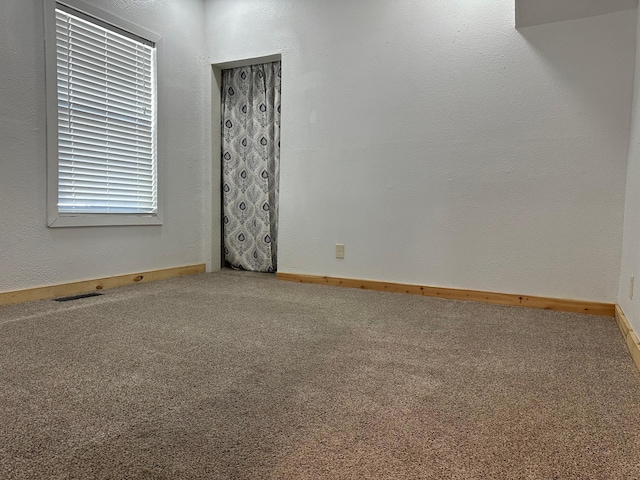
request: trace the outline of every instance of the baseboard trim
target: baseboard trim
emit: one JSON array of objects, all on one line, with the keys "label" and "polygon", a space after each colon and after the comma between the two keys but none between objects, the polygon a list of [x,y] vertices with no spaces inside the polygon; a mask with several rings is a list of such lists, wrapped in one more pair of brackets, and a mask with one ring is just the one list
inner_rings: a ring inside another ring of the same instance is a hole
[{"label": "baseboard trim", "polygon": [[280,280],[304,283],[310,283],[389,292],[410,294],[449,299],[464,300],[503,305],[535,308],[614,317],[615,304],[553,298],[480,291],[455,289],[367,280],[307,275],[278,272],[276,276]]},{"label": "baseboard trim", "polygon": [[205,272],[205,264],[196,264],[194,265],[184,266],[158,270],[142,272],[91,280],[68,283],[6,292],[0,292],[0,305],[5,305],[58,297],[67,296],[140,283],[143,283]]},{"label": "baseboard trim", "polygon": [[622,334],[633,361],[639,371],[640,371],[640,343],[636,334],[633,330],[627,318],[619,305],[615,305],[615,319]]}]

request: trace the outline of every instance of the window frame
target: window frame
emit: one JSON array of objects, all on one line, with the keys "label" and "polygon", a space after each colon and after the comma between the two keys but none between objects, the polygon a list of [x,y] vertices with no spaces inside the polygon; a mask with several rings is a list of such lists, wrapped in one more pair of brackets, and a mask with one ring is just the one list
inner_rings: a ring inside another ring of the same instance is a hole
[{"label": "window frame", "polygon": [[[163,156],[161,146],[162,121],[159,114],[161,99],[159,94],[162,90],[162,40],[161,36],[120,18],[105,11],[87,4],[80,0],[44,0],[45,38],[45,62],[47,111],[46,116],[47,148],[47,227],[121,226],[132,225],[162,225],[162,160]],[[58,123],[56,17],[55,11],[58,3],[96,19],[97,24],[108,24],[154,43],[156,51],[156,167],[157,181],[156,185],[157,207],[156,213],[150,214],[108,213],[62,213],[58,211]]]}]

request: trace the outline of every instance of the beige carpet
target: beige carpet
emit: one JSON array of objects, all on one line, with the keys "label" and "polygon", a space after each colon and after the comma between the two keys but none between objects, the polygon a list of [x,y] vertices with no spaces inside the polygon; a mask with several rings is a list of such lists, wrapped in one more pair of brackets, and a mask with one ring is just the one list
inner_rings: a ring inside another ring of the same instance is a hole
[{"label": "beige carpet", "polygon": [[0,308],[0,478],[7,479],[477,479],[640,479],[640,380],[612,318],[506,307],[277,281],[268,275],[226,271],[107,291],[104,296],[63,303],[44,301]]}]

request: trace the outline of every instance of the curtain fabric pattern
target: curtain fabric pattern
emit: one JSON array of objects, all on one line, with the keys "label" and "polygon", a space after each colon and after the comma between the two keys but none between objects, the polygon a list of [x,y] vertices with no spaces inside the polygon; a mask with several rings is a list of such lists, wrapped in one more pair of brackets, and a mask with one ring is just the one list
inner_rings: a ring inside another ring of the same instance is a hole
[{"label": "curtain fabric pattern", "polygon": [[277,268],[277,242],[280,142],[280,116],[281,62],[263,64],[223,70],[222,89],[222,161],[223,224],[225,259],[235,268],[263,272],[275,272]]}]

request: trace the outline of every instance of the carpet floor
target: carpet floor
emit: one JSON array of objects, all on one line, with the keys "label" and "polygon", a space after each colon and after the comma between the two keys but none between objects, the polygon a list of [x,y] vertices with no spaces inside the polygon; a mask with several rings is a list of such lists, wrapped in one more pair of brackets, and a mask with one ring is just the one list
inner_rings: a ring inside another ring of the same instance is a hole
[{"label": "carpet floor", "polygon": [[47,301],[0,307],[0,479],[640,479],[640,379],[612,318],[284,282],[264,274],[224,271],[105,291],[103,296],[62,303]]}]

